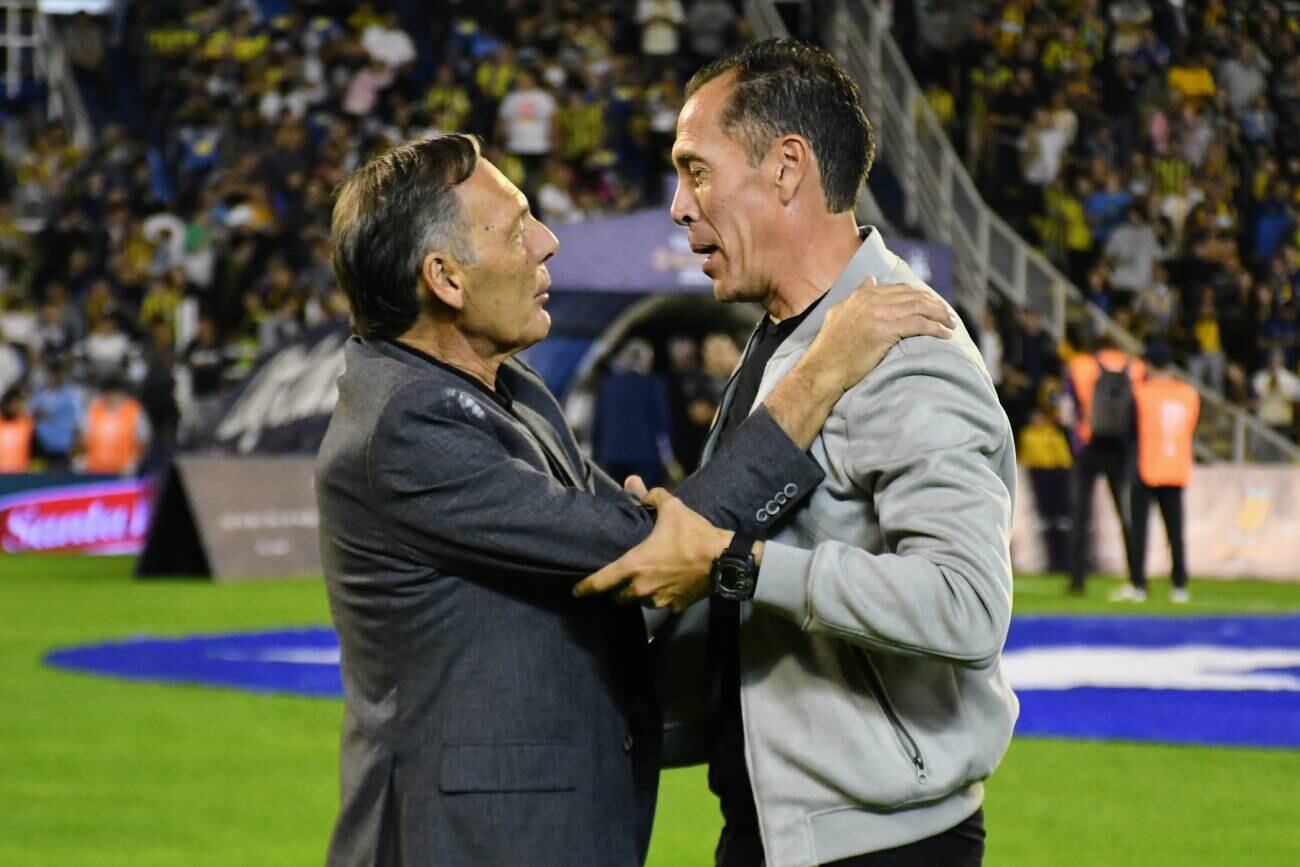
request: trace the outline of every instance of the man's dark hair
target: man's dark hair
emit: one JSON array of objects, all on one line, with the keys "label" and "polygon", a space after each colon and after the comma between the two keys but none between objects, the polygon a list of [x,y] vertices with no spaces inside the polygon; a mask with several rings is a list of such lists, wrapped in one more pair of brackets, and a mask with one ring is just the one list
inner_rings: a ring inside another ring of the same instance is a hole
[{"label": "man's dark hair", "polygon": [[838,213],[851,209],[874,160],[875,142],[872,127],[862,108],[858,87],[830,54],[818,47],[792,39],[769,39],[749,44],[702,67],[688,82],[685,93],[688,99],[705,84],[728,73],[735,75],[735,85],[721,119],[724,130],[748,151],[750,166],[757,166],[776,137],[793,133],[808,140],[817,161],[830,212]]},{"label": "man's dark hair", "polygon": [[408,331],[420,314],[420,272],[426,253],[436,249],[448,252],[466,264],[475,261],[463,208],[453,188],[471,177],[480,159],[479,141],[469,135],[454,134],[405,143],[366,163],[339,187],[332,219],[331,238],[333,273],[349,301],[355,333],[367,338],[392,338]]}]

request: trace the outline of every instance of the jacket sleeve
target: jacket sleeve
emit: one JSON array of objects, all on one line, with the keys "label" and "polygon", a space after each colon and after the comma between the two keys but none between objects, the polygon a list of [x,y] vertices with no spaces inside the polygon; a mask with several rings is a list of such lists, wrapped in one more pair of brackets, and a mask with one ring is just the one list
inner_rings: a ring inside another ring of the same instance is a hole
[{"label": "jacket sleeve", "polygon": [[769,541],[764,552],[754,601],[793,620],[805,631],[825,633],[884,652],[938,658],[971,667],[991,665],[1004,645],[1010,620],[1012,582],[1009,542],[1014,492],[1014,451],[1008,422],[979,364],[960,349],[928,337],[905,340],[852,394],[844,415],[848,445],[842,458],[844,469],[877,514],[884,553],[874,553],[837,541],[824,541],[809,551]]},{"label": "jacket sleeve", "polygon": [[[396,540],[415,555],[471,577],[489,580],[505,578],[550,582],[566,587],[594,572],[642,540],[652,529],[653,517],[603,473],[589,466],[597,493],[569,488],[506,449],[479,404],[463,392],[447,388],[431,399],[428,383],[413,383],[396,390],[379,418],[367,450],[368,478],[374,499]],[[744,527],[752,533],[774,521],[821,481],[821,469],[765,414],[739,427],[731,448],[686,481],[676,494],[718,527]],[[784,489],[787,503],[777,505],[773,494]]]}]

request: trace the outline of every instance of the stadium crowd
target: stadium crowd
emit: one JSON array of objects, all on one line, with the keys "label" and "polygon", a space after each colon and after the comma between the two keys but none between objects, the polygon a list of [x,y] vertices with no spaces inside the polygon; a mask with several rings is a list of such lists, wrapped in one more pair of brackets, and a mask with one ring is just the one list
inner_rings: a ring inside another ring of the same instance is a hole
[{"label": "stadium crowd", "polygon": [[[29,149],[17,159],[0,158],[0,390],[6,420],[34,417],[34,449],[39,466],[86,466],[88,406],[129,384],[136,395],[110,427],[118,438],[140,430],[122,470],[147,462],[144,447],[150,438],[158,448],[197,438],[210,422],[222,388],[247,373],[256,357],[306,328],[347,317],[346,303],[332,280],[327,239],[332,190],[351,169],[400,140],[462,129],[483,136],[485,154],[528,194],[545,220],[562,222],[660,204],[685,75],[748,34],[737,4],[725,0],[471,4],[187,1],[130,5],[126,19],[76,16],[61,29],[98,135],[93,148],[81,149],[61,124],[32,125]],[[44,222],[35,235],[20,230],[22,219]]]},{"label": "stadium crowd", "polygon": [[[1034,240],[1085,293],[1086,300],[1140,338],[1169,342],[1179,363],[1227,398],[1255,409],[1278,432],[1294,440],[1300,391],[1297,315],[1300,297],[1300,8],[1289,2],[1228,3],[1221,0],[979,0],[957,3],[940,0],[895,0],[894,29],[931,105],[992,207],[1027,238]],[[1004,377],[1015,389],[1043,384],[1039,371],[1007,365]]]},{"label": "stadium crowd", "polygon": [[[218,411],[223,390],[247,374],[258,355],[315,326],[347,319],[346,303],[333,283],[327,239],[332,190],[351,168],[399,141],[440,131],[467,130],[483,136],[486,155],[529,195],[543,219],[559,223],[643,207],[662,207],[668,159],[684,82],[692,70],[749,35],[739,4],[728,0],[459,4],[346,3],[317,0],[201,3],[128,4],[125,17],[72,16],[60,29],[98,135],[86,150],[59,123],[30,124],[29,150],[0,158],[0,397],[0,425],[31,426],[35,466],[87,468],[91,419],[127,441],[108,465],[129,472],[162,459],[176,443],[198,442]],[[1070,274],[1094,304],[1141,338],[1170,342],[1178,360],[1230,399],[1251,407],[1282,434],[1296,438],[1300,169],[1300,16],[1283,3],[1263,2],[1254,15],[1215,0],[981,0],[893,0],[894,29],[934,108],[993,206]],[[1082,341],[1056,342],[1035,313],[1002,307],[975,313],[972,325],[1016,430],[1040,430],[1049,463],[1070,461],[1048,428],[1068,429],[1065,363]],[[662,340],[658,371],[669,372],[670,341]],[[33,234],[19,228],[34,217],[44,226]]]}]

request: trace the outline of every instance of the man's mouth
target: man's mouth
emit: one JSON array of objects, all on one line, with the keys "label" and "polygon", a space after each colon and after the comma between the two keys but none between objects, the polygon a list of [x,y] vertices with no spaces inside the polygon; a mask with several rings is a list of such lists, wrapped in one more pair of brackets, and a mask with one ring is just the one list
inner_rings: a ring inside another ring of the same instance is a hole
[{"label": "man's mouth", "polygon": [[702,264],[702,271],[708,276],[712,276],[709,272],[710,267],[714,261],[714,254],[718,253],[720,248],[716,245],[691,242],[690,247],[692,252],[707,257]]}]

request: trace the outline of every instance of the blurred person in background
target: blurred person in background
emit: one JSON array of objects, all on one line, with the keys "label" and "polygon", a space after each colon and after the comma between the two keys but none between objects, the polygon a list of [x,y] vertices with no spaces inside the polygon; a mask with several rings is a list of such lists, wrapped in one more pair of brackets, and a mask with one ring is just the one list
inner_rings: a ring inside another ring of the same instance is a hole
[{"label": "blurred person in background", "polygon": [[672,427],[672,450],[679,460],[685,472],[692,472],[697,467],[697,458],[702,448],[712,416],[712,410],[702,422],[700,403],[708,407],[706,394],[707,378],[700,367],[699,345],[693,337],[684,334],[671,336],[668,341],[668,374],[667,379]]},{"label": "blurred person in background", "polygon": [[1256,397],[1256,410],[1262,420],[1278,433],[1289,440],[1294,440],[1294,419],[1295,403],[1300,400],[1300,379],[1286,367],[1284,351],[1277,349],[1270,352],[1268,366],[1254,375],[1251,383]]},{"label": "blurred person in background", "polygon": [[1132,472],[1135,433],[1133,389],[1145,376],[1145,364],[1123,352],[1108,333],[1094,340],[1095,351],[1078,354],[1070,360],[1066,387],[1074,406],[1074,456],[1070,498],[1072,502],[1069,594],[1082,595],[1091,565],[1091,537],[1094,490],[1098,476],[1105,476],[1119,520],[1126,550],[1128,545],[1130,523],[1128,509],[1129,483]]},{"label": "blurred person in background", "polygon": [[1068,543],[1069,539],[1070,499],[1069,468],[1073,465],[1068,439],[1054,416],[1053,406],[1040,404],[1031,411],[1029,422],[1020,429],[1017,444],[1017,457],[1020,464],[1027,470],[1033,490],[1034,502],[1047,555],[1047,570],[1052,571],[1066,571],[1069,567]]},{"label": "blurred person in background", "polygon": [[37,453],[49,471],[60,472],[69,470],[84,423],[85,406],[82,390],[68,378],[68,363],[65,358],[56,356],[47,362],[44,382],[35,389],[31,401],[31,409],[35,423],[35,444]]},{"label": "blurred person in background", "polygon": [[1136,473],[1132,482],[1129,557],[1130,582],[1111,594],[1111,601],[1144,602],[1148,594],[1146,573],[1147,529],[1151,502],[1158,504],[1171,551],[1171,600],[1176,603],[1189,602],[1188,577],[1185,559],[1183,492],[1190,480],[1193,461],[1193,442],[1200,409],[1200,398],[1193,387],[1174,378],[1169,370],[1170,352],[1166,344],[1154,341],[1147,350],[1148,377],[1134,388],[1138,448]]},{"label": "blurred person in background", "polygon": [[595,408],[593,431],[593,458],[612,478],[623,479],[633,475],[640,476],[647,487],[656,487],[669,480],[676,485],[683,477],[682,467],[672,451],[670,414],[667,391],[663,382],[653,373],[654,351],[648,341],[634,337],[624,342],[611,360],[611,372],[600,382]]},{"label": "blurred person in background", "polygon": [[85,473],[111,475],[132,475],[137,471],[152,439],[152,431],[147,414],[140,402],[127,393],[124,379],[120,376],[108,376],[103,379],[99,395],[92,400],[87,408],[81,446],[80,469]]},{"label": "blurred person in background", "polygon": [[641,51],[649,62],[652,78],[657,78],[666,69],[676,67],[681,44],[681,29],[686,20],[686,14],[681,0],[637,0],[635,19],[641,30]]},{"label": "blurred person in background", "polygon": [[532,190],[541,182],[541,169],[547,156],[552,152],[555,136],[554,120],[558,105],[554,96],[539,84],[536,74],[532,70],[524,69],[519,72],[514,85],[501,102],[498,114],[498,138],[504,140],[505,151],[520,159],[524,164],[527,189]]},{"label": "blurred person in background", "polygon": [[0,474],[26,473],[31,467],[33,434],[33,419],[27,408],[27,397],[21,386],[11,386],[0,398]]},{"label": "blurred person in background", "polygon": [[[1191,375],[1206,383],[1217,393],[1223,394],[1226,363],[1214,290],[1210,286],[1202,290],[1200,302],[1192,326],[1192,334],[1195,352],[1188,362],[1188,370]],[[1168,348],[1161,348],[1158,352],[1163,352]]]},{"label": "blurred person in background", "polygon": [[81,363],[83,379],[94,382],[120,375],[126,371],[135,351],[134,342],[121,328],[114,310],[109,308],[94,321],[90,331],[76,348],[76,354]]},{"label": "blurred person in background", "polygon": [[4,331],[0,328],[0,393],[4,393],[23,380],[28,366],[27,361],[27,353],[15,343],[9,341]]},{"label": "blurred person in background", "polygon": [[183,422],[182,440],[188,442],[203,432],[214,421],[220,409],[223,389],[227,382],[227,374],[235,361],[226,347],[219,341],[215,322],[209,315],[200,316],[194,337],[181,353],[179,360],[188,372],[191,398],[189,409]]}]

